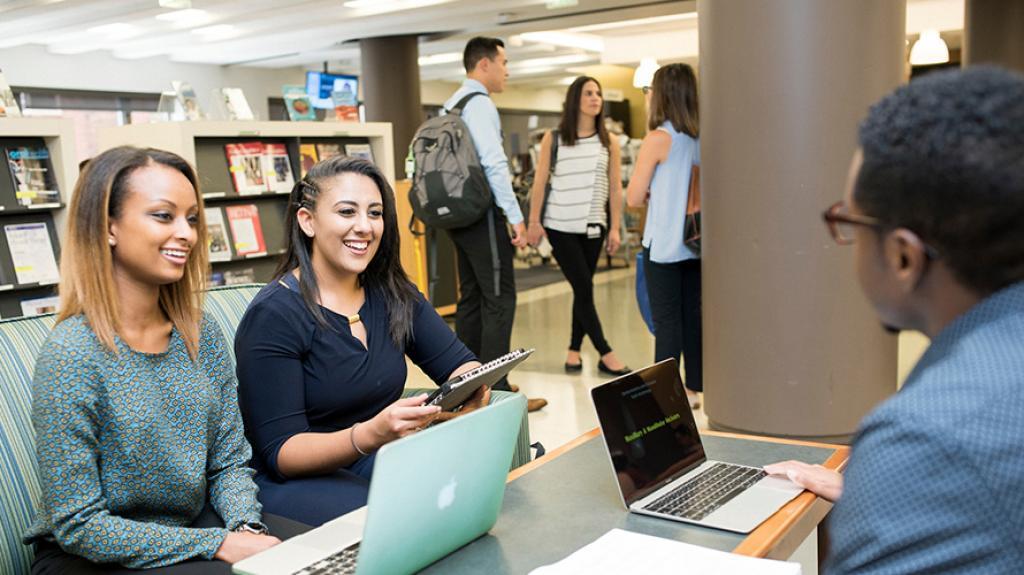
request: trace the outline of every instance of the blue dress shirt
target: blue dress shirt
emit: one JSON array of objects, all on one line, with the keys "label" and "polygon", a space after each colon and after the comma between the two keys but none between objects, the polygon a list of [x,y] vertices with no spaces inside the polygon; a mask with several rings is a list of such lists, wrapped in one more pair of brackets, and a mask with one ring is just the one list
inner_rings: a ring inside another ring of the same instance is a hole
[{"label": "blue dress shirt", "polygon": [[832,553],[827,574],[949,573],[966,574],[1020,573],[1024,566],[1024,336],[1024,281],[990,296],[946,327],[933,341],[898,394],[884,403],[865,419],[855,440],[843,493],[832,514]]},{"label": "blue dress shirt", "polygon": [[483,84],[473,79],[466,79],[461,86],[444,104],[445,110],[450,110],[465,96],[473,92],[481,93],[488,97],[475,97],[469,101],[463,109],[461,116],[471,135],[481,164],[491,188],[495,203],[504,213],[509,223],[513,225],[523,222],[523,216],[512,187],[508,162],[503,146],[503,138],[498,111]]}]

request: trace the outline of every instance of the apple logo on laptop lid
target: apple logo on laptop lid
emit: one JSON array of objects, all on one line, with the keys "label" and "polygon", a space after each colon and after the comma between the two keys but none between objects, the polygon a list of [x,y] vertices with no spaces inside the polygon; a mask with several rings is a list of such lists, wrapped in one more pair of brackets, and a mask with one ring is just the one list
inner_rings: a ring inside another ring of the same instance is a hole
[{"label": "apple logo on laptop lid", "polygon": [[455,476],[452,476],[448,483],[443,486],[438,495],[437,502],[438,509],[443,510],[450,506],[455,502],[457,483]]}]

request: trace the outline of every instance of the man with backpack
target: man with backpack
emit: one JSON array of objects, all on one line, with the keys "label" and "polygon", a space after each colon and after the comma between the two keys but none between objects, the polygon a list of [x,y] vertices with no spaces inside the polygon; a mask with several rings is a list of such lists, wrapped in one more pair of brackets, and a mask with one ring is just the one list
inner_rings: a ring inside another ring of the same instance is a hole
[{"label": "man with backpack", "polygon": [[[526,246],[526,231],[524,219],[513,191],[498,111],[488,94],[503,92],[507,79],[507,61],[502,40],[494,38],[474,37],[465,46],[463,61],[468,78],[444,105],[446,111],[458,110],[469,132],[493,199],[485,216],[468,226],[446,229],[457,250],[460,295],[456,311],[456,334],[484,363],[509,352],[516,302],[513,266],[514,248]],[[535,411],[547,404],[547,400],[536,398],[528,400],[528,410]],[[504,379],[493,387],[500,390],[511,389]],[[509,237],[506,221],[511,224],[513,236]]]}]

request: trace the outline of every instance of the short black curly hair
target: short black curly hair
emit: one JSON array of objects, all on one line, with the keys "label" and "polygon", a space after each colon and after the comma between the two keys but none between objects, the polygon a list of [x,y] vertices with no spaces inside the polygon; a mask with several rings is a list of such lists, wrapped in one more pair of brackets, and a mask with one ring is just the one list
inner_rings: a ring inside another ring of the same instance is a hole
[{"label": "short black curly hair", "polygon": [[909,228],[936,250],[961,284],[984,296],[1024,279],[1024,76],[995,67],[981,66],[961,70],[934,73],[905,85],[872,106],[858,133],[864,159],[854,187],[854,200],[862,212],[882,220],[887,228]]}]

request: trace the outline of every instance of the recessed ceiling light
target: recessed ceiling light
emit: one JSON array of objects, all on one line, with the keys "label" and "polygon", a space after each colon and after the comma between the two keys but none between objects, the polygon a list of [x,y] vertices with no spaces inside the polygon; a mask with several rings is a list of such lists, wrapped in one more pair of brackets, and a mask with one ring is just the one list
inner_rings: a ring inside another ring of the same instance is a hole
[{"label": "recessed ceiling light", "polygon": [[140,28],[131,24],[120,22],[97,26],[87,29],[87,33],[105,36],[107,38],[113,40],[120,40],[129,38],[137,35],[141,33]]},{"label": "recessed ceiling light", "polygon": [[564,32],[558,31],[544,31],[540,32],[529,32],[520,34],[521,40],[551,44],[557,46],[576,48],[582,49],[594,52],[604,52],[604,41],[601,37],[594,35]]},{"label": "recessed ceiling light", "polygon": [[173,23],[182,26],[190,26],[202,24],[208,22],[211,18],[207,11],[199,9],[184,9],[171,12],[162,13],[155,16],[156,19]]},{"label": "recessed ceiling light", "polygon": [[441,53],[422,56],[418,57],[418,62],[419,66],[426,66],[458,62],[463,59],[463,54],[460,52],[450,52],[448,53]]}]

